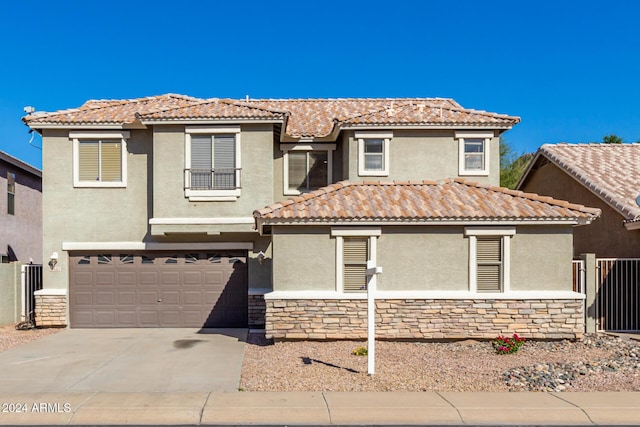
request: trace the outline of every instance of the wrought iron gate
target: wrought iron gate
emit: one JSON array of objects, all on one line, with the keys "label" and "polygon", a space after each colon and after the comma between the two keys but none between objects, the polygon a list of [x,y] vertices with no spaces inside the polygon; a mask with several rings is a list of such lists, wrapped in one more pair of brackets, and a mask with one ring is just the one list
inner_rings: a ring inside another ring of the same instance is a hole
[{"label": "wrought iron gate", "polygon": [[640,331],[640,259],[610,258],[596,258],[597,268],[597,279],[596,310],[597,328],[601,331]]},{"label": "wrought iron gate", "polygon": [[22,288],[22,321],[25,322],[35,323],[35,291],[42,289],[42,265],[27,264],[21,266],[22,278],[21,282]]}]

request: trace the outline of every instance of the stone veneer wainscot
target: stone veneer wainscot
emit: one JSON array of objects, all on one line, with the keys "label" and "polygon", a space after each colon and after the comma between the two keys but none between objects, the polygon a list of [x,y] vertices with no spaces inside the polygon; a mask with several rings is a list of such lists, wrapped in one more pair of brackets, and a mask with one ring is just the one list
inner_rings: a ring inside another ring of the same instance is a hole
[{"label": "stone veneer wainscot", "polygon": [[35,292],[35,324],[39,327],[63,327],[67,325],[67,298],[66,291],[43,289]]},{"label": "stone veneer wainscot", "polygon": [[[499,335],[511,335],[515,333],[528,338],[545,339],[578,339],[584,334],[584,320],[583,301],[579,299],[409,299],[376,300],[376,339],[405,339],[413,340],[434,339],[459,339],[468,338],[491,339]],[[367,335],[367,301],[346,299],[266,299],[266,337],[278,340],[313,339],[322,340],[345,339],[365,339]]]}]

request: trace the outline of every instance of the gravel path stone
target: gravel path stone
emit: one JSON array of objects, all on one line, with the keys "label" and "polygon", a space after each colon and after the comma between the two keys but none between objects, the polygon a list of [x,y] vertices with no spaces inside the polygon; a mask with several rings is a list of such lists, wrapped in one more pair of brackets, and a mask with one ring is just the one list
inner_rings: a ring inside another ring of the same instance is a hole
[{"label": "gravel path stone", "polygon": [[623,391],[640,391],[640,342],[603,335],[588,335],[578,341],[527,341],[517,354],[497,355],[490,342],[473,340],[443,343],[431,342],[426,343],[381,341],[376,343],[376,375],[367,376],[367,357],[351,355],[352,351],[367,344],[360,341],[344,341],[320,342],[308,341],[269,343],[261,336],[251,335],[245,352],[240,389],[250,391]]},{"label": "gravel path stone", "polygon": [[29,342],[33,340],[59,332],[61,329],[52,328],[40,329],[17,330],[14,325],[4,325],[0,327],[0,352],[2,352],[19,345]]}]

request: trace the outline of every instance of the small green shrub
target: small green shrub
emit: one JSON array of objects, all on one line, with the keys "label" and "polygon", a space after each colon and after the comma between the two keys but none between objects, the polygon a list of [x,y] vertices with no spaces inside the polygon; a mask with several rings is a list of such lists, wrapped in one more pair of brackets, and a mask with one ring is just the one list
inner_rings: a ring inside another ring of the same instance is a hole
[{"label": "small green shrub", "polygon": [[360,347],[352,351],[352,354],[358,356],[366,356],[368,353],[368,351],[366,347]]},{"label": "small green shrub", "polygon": [[492,343],[494,348],[498,354],[511,354],[515,353],[523,346],[526,341],[524,337],[520,337],[516,334],[514,334],[513,337],[498,336]]}]

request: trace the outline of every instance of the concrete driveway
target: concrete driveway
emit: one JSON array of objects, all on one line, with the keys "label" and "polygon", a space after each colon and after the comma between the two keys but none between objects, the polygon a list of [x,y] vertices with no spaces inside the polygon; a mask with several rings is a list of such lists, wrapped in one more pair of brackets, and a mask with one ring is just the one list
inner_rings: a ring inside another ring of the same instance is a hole
[{"label": "concrete driveway", "polygon": [[69,329],[0,353],[0,393],[75,391],[82,392],[166,392],[237,391],[239,383],[247,333],[245,329]]}]

